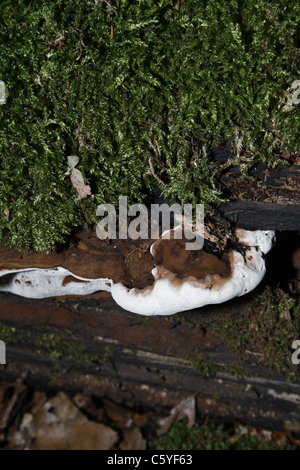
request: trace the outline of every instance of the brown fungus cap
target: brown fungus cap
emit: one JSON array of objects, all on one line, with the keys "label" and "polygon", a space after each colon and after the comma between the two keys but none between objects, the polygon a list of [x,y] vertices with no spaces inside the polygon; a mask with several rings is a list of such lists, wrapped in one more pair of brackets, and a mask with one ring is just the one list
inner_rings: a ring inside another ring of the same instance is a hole
[{"label": "brown fungus cap", "polygon": [[215,255],[205,252],[203,249],[199,250],[187,250],[185,246],[188,240],[184,238],[182,239],[160,239],[155,242],[153,249],[154,263],[155,261],[156,266],[163,265],[166,269],[175,274],[178,278],[182,279],[192,275],[198,279],[204,279],[208,274],[213,275],[217,274],[223,277],[229,276],[231,271],[229,262],[226,258],[220,259]]}]

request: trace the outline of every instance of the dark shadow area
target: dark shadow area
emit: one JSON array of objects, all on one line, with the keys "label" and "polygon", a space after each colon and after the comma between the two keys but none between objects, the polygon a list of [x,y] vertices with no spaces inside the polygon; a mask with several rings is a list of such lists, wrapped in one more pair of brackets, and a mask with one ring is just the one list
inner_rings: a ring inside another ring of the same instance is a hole
[{"label": "dark shadow area", "polygon": [[283,290],[287,290],[289,281],[297,276],[297,271],[292,262],[292,256],[294,252],[300,245],[300,239],[299,232],[295,231],[276,232],[276,242],[273,248],[267,256],[266,261],[267,272],[265,280],[271,285],[278,285],[278,282]]}]

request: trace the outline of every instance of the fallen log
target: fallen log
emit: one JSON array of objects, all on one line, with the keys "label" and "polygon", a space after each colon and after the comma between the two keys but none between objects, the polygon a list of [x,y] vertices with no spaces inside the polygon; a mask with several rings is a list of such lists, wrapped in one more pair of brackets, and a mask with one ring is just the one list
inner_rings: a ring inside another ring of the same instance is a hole
[{"label": "fallen log", "polygon": [[300,165],[279,166],[274,169],[269,168],[265,165],[259,165],[256,169],[252,170],[247,177],[241,175],[239,167],[235,167],[224,174],[221,179],[223,185],[224,191],[230,201],[219,205],[218,212],[226,219],[233,223],[238,227],[244,228],[250,230],[275,230],[279,231],[294,230],[300,230]]},{"label": "fallen log", "polygon": [[300,204],[300,165],[295,164],[287,166],[279,165],[273,169],[261,164],[254,169],[250,171],[248,176],[242,176],[239,166],[237,166],[229,170],[222,176],[221,181],[228,196],[232,200],[255,201],[291,205],[295,205]]},{"label": "fallen log", "polygon": [[242,300],[234,300],[219,306],[211,306],[170,317],[144,318],[123,310],[114,303],[107,292],[83,297],[75,297],[39,300],[31,300],[4,293],[0,294],[0,336],[6,343],[6,366],[1,366],[0,379],[11,382],[17,378],[22,371],[27,370],[26,385],[48,391],[57,391],[62,389],[71,393],[81,393],[111,400],[132,408],[143,408],[167,411],[187,396],[196,395],[198,414],[226,422],[238,421],[267,429],[288,430],[300,434],[300,380],[294,377],[292,384],[286,381],[298,371],[296,366],[289,367],[290,355],[283,360],[287,365],[277,372],[263,364],[260,350],[246,346],[243,361],[239,350],[228,346],[228,342],[223,334],[226,330],[229,338],[257,292]]},{"label": "fallen log", "polygon": [[300,204],[282,204],[257,201],[246,201],[241,200],[237,201],[232,201],[219,205],[219,211],[223,217],[231,222],[237,227],[243,228],[249,230],[264,230],[289,231],[300,230]]}]

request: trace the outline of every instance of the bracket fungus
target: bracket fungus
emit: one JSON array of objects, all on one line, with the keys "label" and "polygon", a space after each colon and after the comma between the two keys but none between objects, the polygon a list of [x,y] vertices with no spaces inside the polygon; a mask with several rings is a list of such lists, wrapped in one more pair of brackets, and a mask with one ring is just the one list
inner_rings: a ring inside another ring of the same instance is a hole
[{"label": "bracket fungus", "polygon": [[[217,304],[245,294],[253,290],[260,282],[264,276],[266,270],[264,256],[271,248],[276,234],[272,231],[249,231],[242,229],[236,229],[235,236],[245,254],[235,250],[231,251],[221,259],[200,249],[190,264],[190,269],[186,271],[184,275],[180,272],[180,263],[175,263],[180,254],[180,240],[170,240],[174,245],[174,249],[170,252],[163,236],[155,241],[151,248],[152,255],[161,259],[162,263],[156,266],[152,271],[155,284],[142,290],[134,288],[130,290],[120,283],[116,284],[112,283],[111,292],[113,298],[121,307],[132,312],[144,315],[169,315],[211,304]],[[181,256],[187,256],[186,252],[182,252]]]},{"label": "bracket fungus", "polygon": [[5,291],[25,297],[34,299],[38,299],[68,295],[87,295],[99,291],[110,291],[110,287],[111,283],[110,279],[87,279],[76,275],[67,270],[62,267],[58,267],[51,269],[34,268],[18,269],[9,269],[0,271],[0,277],[4,278],[0,281],[0,292]]},{"label": "bracket fungus", "polygon": [[174,232],[177,228],[164,233],[152,244],[150,251],[154,259],[155,266],[152,270],[153,284],[142,289],[126,287],[123,283],[114,281],[108,278],[101,278],[93,279],[79,276],[61,266],[49,268],[5,268],[0,271],[0,291],[9,292],[29,298],[37,299],[67,295],[86,295],[99,291],[109,291],[116,303],[126,310],[143,315],[170,315],[211,304],[217,304],[245,294],[251,291],[260,283],[265,273],[265,254],[271,249],[276,233],[272,231],[249,231],[242,229],[236,229],[235,233],[236,243],[240,251],[233,249],[220,258],[203,250],[185,250],[185,239],[178,239],[174,237]]}]

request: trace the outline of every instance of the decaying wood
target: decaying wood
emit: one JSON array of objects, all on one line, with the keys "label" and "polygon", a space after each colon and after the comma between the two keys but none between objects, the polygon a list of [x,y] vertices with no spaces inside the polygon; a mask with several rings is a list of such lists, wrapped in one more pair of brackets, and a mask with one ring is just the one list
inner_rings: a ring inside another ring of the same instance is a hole
[{"label": "decaying wood", "polygon": [[246,178],[241,175],[238,166],[226,172],[222,178],[225,192],[230,201],[220,205],[219,210],[223,217],[240,227],[251,230],[300,230],[300,165],[283,166],[279,166],[273,170],[263,165],[259,165],[259,167],[252,171],[249,177]]},{"label": "decaying wood", "polygon": [[[108,293],[98,293],[85,298],[76,298],[37,300],[24,299],[8,294],[1,294],[0,299],[0,324],[17,328],[18,338],[7,339],[7,366],[1,366],[0,380],[12,381],[24,370],[28,371],[26,384],[35,388],[47,390],[61,390],[104,398],[108,397],[115,402],[131,407],[142,406],[158,410],[168,409],[192,394],[196,395],[198,412],[202,415],[232,422],[236,420],[268,429],[291,430],[300,433],[300,382],[286,383],[286,377],[272,374],[262,366],[255,366],[249,362],[249,376],[236,373],[233,365],[237,359],[228,349],[217,334],[208,334],[193,325],[194,320],[213,315],[236,315],[242,307],[242,303],[233,301],[217,307],[211,306],[185,313],[184,318],[180,316],[166,318],[158,317],[147,319],[122,310],[113,302]],[[210,376],[195,366],[200,355],[208,354],[215,362],[232,368],[231,372],[216,372]],[[68,357],[67,349],[62,353],[49,349],[41,342],[41,338],[50,345],[54,338],[63,338],[64,343],[78,345],[83,357],[75,351],[73,357]]]},{"label": "decaying wood", "polygon": [[279,166],[274,169],[269,168],[264,165],[259,165],[257,168],[251,171],[249,177],[242,177],[238,167],[235,167],[224,174],[222,178],[222,182],[231,200],[258,201],[268,203],[273,203],[290,205],[295,205],[300,204],[300,165]]},{"label": "decaying wood", "polygon": [[122,282],[130,287],[136,286],[142,288],[152,283],[153,277],[150,272],[154,268],[153,258],[148,249],[154,240],[123,240],[117,239],[107,243],[96,236],[96,232],[91,227],[78,232],[70,244],[59,249],[54,249],[48,254],[44,252],[35,252],[32,250],[25,252],[21,252],[15,249],[7,249],[4,243],[0,246],[0,271],[8,269],[43,268],[49,268],[59,266],[63,267],[76,275],[89,279],[106,278],[111,279],[115,282]]},{"label": "decaying wood", "polygon": [[235,226],[251,230],[270,230],[285,231],[300,230],[300,204],[288,204],[266,203],[258,201],[232,201],[230,202],[221,204],[219,208],[220,213],[228,220],[234,223]]}]

